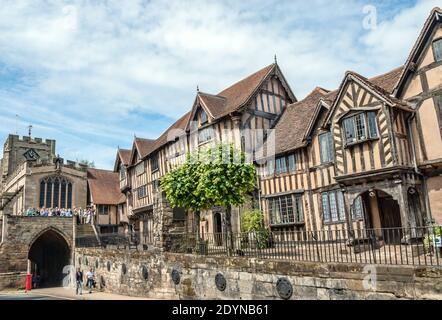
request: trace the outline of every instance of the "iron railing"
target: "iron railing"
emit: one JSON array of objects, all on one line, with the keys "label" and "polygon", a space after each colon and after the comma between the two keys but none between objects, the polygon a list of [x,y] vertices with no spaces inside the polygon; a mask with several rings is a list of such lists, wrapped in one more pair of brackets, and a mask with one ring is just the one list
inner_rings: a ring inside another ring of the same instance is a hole
[{"label": "iron railing", "polygon": [[130,234],[112,233],[102,233],[98,234],[98,239],[96,234],[94,234],[77,236],[75,240],[77,248],[98,247],[123,249],[122,248],[130,249],[135,248],[144,243],[139,240],[143,238],[136,232]]},{"label": "iron railing", "polygon": [[195,234],[185,234],[175,235],[168,251],[178,253],[188,253],[213,256],[234,256],[255,257],[265,259],[275,259],[318,262],[357,263],[370,264],[442,266],[441,256],[442,254],[441,235],[442,226],[434,227],[369,229],[337,230],[286,232],[271,232],[267,231],[226,234],[228,233],[202,234],[198,242]]},{"label": "iron railing", "polygon": [[[298,261],[375,264],[391,265],[442,266],[441,226],[430,227],[367,229],[279,232],[262,231],[242,233],[221,233],[209,234],[205,233],[198,236],[194,233],[175,233],[169,235],[164,249],[169,252],[213,256],[235,256]],[[151,247],[153,243],[153,234],[134,232],[126,234],[113,233],[109,234],[99,234],[99,242],[94,234],[75,238],[77,247],[98,247],[134,249]]]}]

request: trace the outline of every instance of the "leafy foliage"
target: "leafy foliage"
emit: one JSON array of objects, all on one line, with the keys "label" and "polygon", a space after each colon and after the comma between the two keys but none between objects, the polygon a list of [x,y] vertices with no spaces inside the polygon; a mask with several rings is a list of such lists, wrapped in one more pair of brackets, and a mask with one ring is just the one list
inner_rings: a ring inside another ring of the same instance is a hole
[{"label": "leafy foliage", "polygon": [[433,246],[435,240],[438,238],[440,239],[442,232],[442,226],[437,226],[434,224],[432,224],[429,229],[428,232],[428,233],[424,238],[423,240],[425,248],[428,249],[432,246]]},{"label": "leafy foliage", "polygon": [[217,206],[225,206],[227,209],[226,215],[227,227],[227,231],[230,231],[230,221],[231,207],[242,205],[246,200],[246,196],[254,190],[256,181],[256,172],[253,164],[246,163],[245,154],[236,150],[233,145],[221,144],[213,148],[208,148],[188,155],[184,164],[178,167],[161,178],[160,185],[172,207],[183,207],[187,209],[191,209],[195,212]]},{"label": "leafy foliage", "polygon": [[195,210],[207,209],[213,206],[226,206],[231,205],[235,206],[243,204],[248,193],[254,191],[256,174],[254,165],[245,163],[245,155],[241,152],[236,151],[232,145],[221,145],[214,148],[202,150],[187,156],[185,163],[175,169],[162,177],[160,181],[162,189],[166,194],[168,200],[173,207],[183,207]]},{"label": "leafy foliage", "polygon": [[259,210],[251,210],[253,211],[248,211],[243,214],[242,219],[242,227],[244,232],[258,231],[263,229],[264,216],[262,212]]},{"label": "leafy foliage", "polygon": [[242,225],[243,231],[249,233],[247,237],[252,237],[254,242],[256,242],[256,246],[260,249],[268,248],[270,246],[271,232],[264,227],[264,217],[263,213],[259,210],[253,210],[244,213],[242,217]]}]

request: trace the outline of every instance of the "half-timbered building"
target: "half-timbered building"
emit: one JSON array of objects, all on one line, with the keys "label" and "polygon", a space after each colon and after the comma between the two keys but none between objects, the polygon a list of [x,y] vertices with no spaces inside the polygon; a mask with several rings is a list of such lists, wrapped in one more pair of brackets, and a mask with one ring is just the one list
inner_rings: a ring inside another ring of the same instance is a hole
[{"label": "half-timbered building", "polygon": [[[181,117],[156,140],[135,138],[131,151],[118,152],[114,171],[120,174],[120,190],[126,197],[127,214],[131,225],[143,235],[145,243],[163,243],[167,234],[176,231],[195,231],[191,215],[185,215],[183,210],[170,208],[159,186],[159,178],[184,161],[186,153],[218,143],[234,143],[237,148],[251,154],[263,147],[256,162],[259,174],[258,205],[265,214],[265,224],[273,230],[286,231],[344,230],[418,227],[433,221],[442,224],[442,11],[436,7],[431,13],[408,58],[404,65],[379,76],[367,78],[353,71],[346,72],[339,87],[333,91],[317,87],[303,100],[297,101],[277,63],[269,65],[217,94],[197,92],[191,110]],[[223,208],[214,208],[202,215],[201,233],[223,233],[225,224]],[[235,208],[232,223],[234,231],[239,231],[241,208]],[[409,241],[414,235],[404,229],[393,241]],[[265,140],[257,142],[259,134]]]},{"label": "half-timbered building", "polygon": [[[317,87],[303,100],[289,106],[275,127],[275,146],[276,156],[267,158],[266,164],[259,169],[264,173],[260,182],[262,208],[266,213],[266,222],[273,230],[348,230],[366,228],[379,230],[383,228],[411,228],[421,226],[432,221],[442,223],[441,159],[442,153],[441,132],[442,88],[442,41],[441,10],[436,8],[431,13],[405,65],[380,76],[368,79],[354,72],[347,72],[339,88],[332,92]],[[405,229],[391,241],[407,241],[413,236]]]}]

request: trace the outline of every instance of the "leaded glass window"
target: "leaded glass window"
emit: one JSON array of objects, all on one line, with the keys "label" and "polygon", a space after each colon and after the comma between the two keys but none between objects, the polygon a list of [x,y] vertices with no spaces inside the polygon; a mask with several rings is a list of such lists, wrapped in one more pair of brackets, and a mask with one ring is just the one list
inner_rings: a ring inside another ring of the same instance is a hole
[{"label": "leaded glass window", "polygon": [[65,178],[60,176],[53,176],[43,179],[40,183],[40,191],[39,204],[41,208],[72,208],[72,183]]},{"label": "leaded glass window", "polygon": [[298,223],[302,223],[304,220],[302,204],[302,196],[298,195],[286,195],[284,196],[276,197],[269,199],[268,205],[269,211],[270,220],[272,225],[281,225]]}]

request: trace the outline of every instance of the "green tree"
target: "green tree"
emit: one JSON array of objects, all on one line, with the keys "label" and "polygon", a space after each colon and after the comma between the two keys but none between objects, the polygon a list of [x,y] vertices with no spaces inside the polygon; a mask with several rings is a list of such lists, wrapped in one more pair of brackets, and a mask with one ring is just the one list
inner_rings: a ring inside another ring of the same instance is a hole
[{"label": "green tree", "polygon": [[[235,149],[233,145],[227,145],[221,144],[213,148],[208,148],[197,152],[188,156],[185,163],[176,169],[165,175],[161,180],[161,186],[168,200],[173,207],[181,206],[192,210],[198,214],[198,230],[199,228],[199,212],[204,209],[208,209],[214,206],[224,206],[226,209],[226,230],[230,235],[232,231],[231,224],[231,220],[232,206],[240,206],[246,201],[247,195],[253,191],[256,185],[256,171],[254,165],[246,162],[245,154]],[[233,246],[233,239],[231,238],[231,249]]]},{"label": "green tree", "polygon": [[263,229],[264,229],[264,217],[263,213],[259,210],[252,210],[244,213],[241,220],[242,220],[242,228],[244,232],[248,232],[259,231]]},{"label": "green tree", "polygon": [[95,168],[95,163],[92,161],[90,161],[86,159],[78,160],[78,158],[76,162],[79,164],[87,166],[89,168]]},{"label": "green tree", "polygon": [[197,157],[188,154],[185,163],[160,178],[160,184],[162,189],[165,193],[168,200],[173,208],[180,207],[184,208],[187,210],[191,210],[196,214],[197,232],[197,238],[199,238],[200,211],[206,208],[207,205],[204,194],[204,190],[199,187],[199,183],[201,167]]}]

